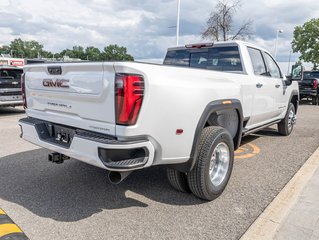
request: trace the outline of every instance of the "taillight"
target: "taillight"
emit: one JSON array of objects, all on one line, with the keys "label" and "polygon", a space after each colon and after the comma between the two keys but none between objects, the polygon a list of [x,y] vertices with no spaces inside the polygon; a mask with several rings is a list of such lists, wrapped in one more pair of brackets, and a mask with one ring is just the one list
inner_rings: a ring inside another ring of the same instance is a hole
[{"label": "taillight", "polygon": [[25,89],[25,74],[24,72],[21,76],[21,86],[22,94],[23,106],[25,110],[27,107],[27,103]]},{"label": "taillight", "polygon": [[316,78],[313,82],[313,88],[315,88],[316,89],[318,84]]},{"label": "taillight", "polygon": [[143,77],[139,75],[125,74],[116,74],[115,81],[115,93],[116,115],[116,124],[123,125],[133,125],[136,123],[141,107],[143,99],[144,93],[144,81]]}]

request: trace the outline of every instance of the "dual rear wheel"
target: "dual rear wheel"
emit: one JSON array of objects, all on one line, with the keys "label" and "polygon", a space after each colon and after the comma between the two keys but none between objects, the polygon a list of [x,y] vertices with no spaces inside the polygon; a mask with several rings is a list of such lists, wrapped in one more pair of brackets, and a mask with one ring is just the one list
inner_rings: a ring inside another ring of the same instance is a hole
[{"label": "dual rear wheel", "polygon": [[[204,128],[201,134],[197,148],[197,157],[195,165],[191,171],[186,173],[180,172],[174,169],[167,168],[167,176],[170,183],[176,190],[183,192],[191,192],[198,197],[205,200],[212,200],[218,197],[224,190],[230,178],[234,161],[234,145],[232,137],[226,129],[218,126],[210,126],[205,128]],[[290,135],[296,122],[296,113],[294,105],[290,102],[285,117],[278,125],[278,132],[283,135],[287,136]]]},{"label": "dual rear wheel", "polygon": [[204,128],[200,137],[198,146],[197,147],[197,156],[196,163],[192,170],[186,174],[173,169],[168,168],[167,173],[168,179],[171,185],[176,189],[182,192],[191,192],[198,197],[205,200],[212,200],[218,197],[224,190],[227,184],[231,174],[234,160],[234,146],[232,138],[228,131],[221,127],[213,126]]}]

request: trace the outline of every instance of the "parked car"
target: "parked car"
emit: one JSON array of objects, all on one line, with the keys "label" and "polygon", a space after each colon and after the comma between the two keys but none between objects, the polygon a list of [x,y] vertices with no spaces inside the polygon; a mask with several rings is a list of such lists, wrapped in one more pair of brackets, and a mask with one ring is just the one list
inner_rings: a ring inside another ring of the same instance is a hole
[{"label": "parked car", "polygon": [[23,139],[53,151],[49,156],[49,161],[61,163],[70,157],[110,171],[109,178],[112,183],[119,183],[132,171],[157,165],[167,165],[167,174],[170,184],[179,191],[190,192],[202,199],[211,200],[219,196],[225,188],[231,175],[234,159],[234,150],[240,146],[242,136],[249,134],[271,125],[277,124],[279,133],[286,136],[292,132],[295,124],[299,98],[298,83],[287,80],[269,52],[249,43],[235,41],[210,44],[195,44],[169,49],[163,65],[148,64],[135,62],[101,62],[45,64],[25,66],[22,88],[27,117],[20,120]]},{"label": "parked car", "polygon": [[9,106],[13,107],[18,106],[22,106],[23,102],[22,100],[21,83],[21,76],[23,72],[23,69],[17,67],[2,65],[4,66],[0,66],[0,107]]},{"label": "parked car", "polygon": [[319,71],[304,71],[302,75],[302,78],[300,82],[299,80],[299,87],[300,99],[305,98],[309,99],[311,100],[313,105],[315,105],[319,104]]}]

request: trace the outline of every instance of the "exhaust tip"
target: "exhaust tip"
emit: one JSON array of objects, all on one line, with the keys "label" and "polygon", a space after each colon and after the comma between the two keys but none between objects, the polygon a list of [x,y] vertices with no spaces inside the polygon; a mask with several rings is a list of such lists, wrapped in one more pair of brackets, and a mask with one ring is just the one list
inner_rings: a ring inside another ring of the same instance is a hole
[{"label": "exhaust tip", "polygon": [[108,174],[108,178],[111,183],[114,184],[118,184],[122,182],[127,176],[131,174],[132,171],[122,172],[110,171]]},{"label": "exhaust tip", "polygon": [[122,180],[121,174],[118,172],[109,172],[108,176],[109,180],[112,184],[119,184]]}]

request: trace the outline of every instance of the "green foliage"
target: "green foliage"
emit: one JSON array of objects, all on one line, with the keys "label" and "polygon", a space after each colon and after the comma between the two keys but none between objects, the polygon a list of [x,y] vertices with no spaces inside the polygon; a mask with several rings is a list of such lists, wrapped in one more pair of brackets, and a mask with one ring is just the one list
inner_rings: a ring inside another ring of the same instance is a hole
[{"label": "green foliage", "polygon": [[24,41],[20,38],[16,39],[15,39],[8,45],[6,45],[0,48],[0,52],[3,53],[12,54],[12,57],[32,58],[36,58],[40,56],[46,57],[52,53],[43,50],[43,45],[38,42],[34,40],[28,41]]},{"label": "green foliage", "polygon": [[127,55],[127,50],[125,47],[121,47],[115,44],[116,45],[110,45],[104,48],[104,52],[102,52],[102,59],[104,60],[111,61],[118,60],[122,60],[133,61],[134,60],[132,56],[128,54]]},{"label": "green foliage", "polygon": [[316,19],[312,19],[301,26],[296,26],[294,30],[294,38],[292,42],[292,46],[293,52],[298,52],[302,55],[300,55],[299,59],[306,62],[310,62],[314,64],[314,69],[319,63],[319,18]]},{"label": "green foliage", "polygon": [[101,55],[101,51],[97,48],[93,46],[90,46],[85,49],[85,54],[87,58],[87,60],[93,61],[97,61],[102,60]]},{"label": "green foliage", "polygon": [[76,45],[71,48],[73,49],[66,49],[58,53],[52,53],[43,49],[43,45],[38,42],[34,40],[28,41],[24,41],[19,38],[13,40],[9,45],[5,45],[0,48],[0,53],[12,54],[12,57],[32,58],[36,58],[40,57],[47,58],[61,59],[65,56],[69,57],[83,60],[96,61],[134,61],[133,57],[127,53],[127,48],[122,46],[114,45],[105,46],[103,51],[93,46],[89,46],[85,48],[85,50],[83,46]]}]

